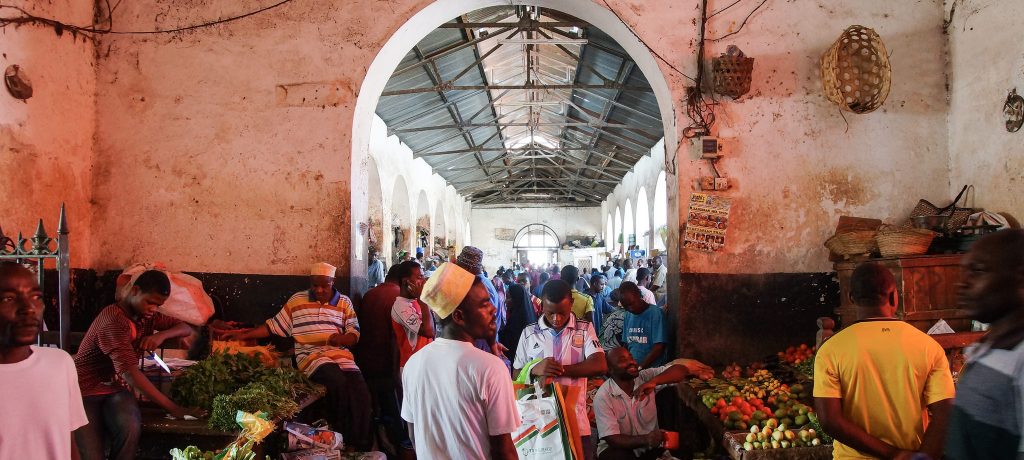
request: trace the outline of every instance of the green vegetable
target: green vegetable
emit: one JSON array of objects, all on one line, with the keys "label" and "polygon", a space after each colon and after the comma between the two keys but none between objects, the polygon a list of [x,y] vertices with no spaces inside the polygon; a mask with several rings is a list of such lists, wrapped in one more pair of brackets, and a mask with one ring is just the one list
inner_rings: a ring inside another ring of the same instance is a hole
[{"label": "green vegetable", "polygon": [[821,425],[818,417],[816,413],[811,412],[806,415],[808,416],[811,428],[813,428],[823,444],[833,444],[833,438],[828,435],[825,431]]},{"label": "green vegetable", "polygon": [[215,397],[208,424],[212,428],[224,431],[235,431],[239,429],[235,419],[237,411],[243,411],[253,413],[264,412],[268,413],[268,419],[280,419],[292,417],[299,411],[299,407],[291,395],[287,393],[283,394],[273,391],[266,385],[262,383],[251,383],[229,395],[220,395]]},{"label": "green vegetable", "polygon": [[248,354],[215,352],[205,359],[189,367],[179,376],[175,379],[172,385],[172,397],[179,405],[204,408],[208,410],[212,408],[213,400],[217,395],[230,394],[265,373],[267,369],[259,359]]}]

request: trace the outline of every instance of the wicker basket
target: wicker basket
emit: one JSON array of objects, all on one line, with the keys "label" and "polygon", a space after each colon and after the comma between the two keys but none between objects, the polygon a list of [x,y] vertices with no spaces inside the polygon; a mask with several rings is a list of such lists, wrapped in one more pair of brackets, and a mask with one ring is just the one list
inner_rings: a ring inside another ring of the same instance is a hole
[{"label": "wicker basket", "polygon": [[824,245],[832,252],[845,258],[850,258],[851,256],[868,255],[878,250],[876,239],[877,232],[873,230],[854,230],[835,234],[827,240]]},{"label": "wicker basket", "polygon": [[872,112],[881,106],[889,94],[891,82],[891,69],[886,49],[879,36],[874,30],[860,25],[852,25],[841,35],[821,58],[821,71],[825,95],[830,101],[839,105],[842,109],[860,114]]},{"label": "wicker basket", "polygon": [[712,59],[713,82],[715,92],[737,99],[748,92],[751,87],[754,58],[747,57],[741,54],[724,54]]},{"label": "wicker basket", "polygon": [[908,229],[896,227],[879,230],[876,240],[882,257],[899,257],[926,254],[933,240],[937,233],[929,230],[913,228]]}]

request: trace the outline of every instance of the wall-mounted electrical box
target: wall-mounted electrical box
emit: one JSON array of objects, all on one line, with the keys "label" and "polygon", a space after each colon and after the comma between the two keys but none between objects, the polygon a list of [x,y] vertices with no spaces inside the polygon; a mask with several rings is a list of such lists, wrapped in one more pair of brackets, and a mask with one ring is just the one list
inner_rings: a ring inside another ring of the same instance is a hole
[{"label": "wall-mounted electrical box", "polygon": [[722,157],[723,153],[723,143],[721,138],[709,136],[704,136],[691,139],[691,150],[696,158],[707,160],[716,160]]}]

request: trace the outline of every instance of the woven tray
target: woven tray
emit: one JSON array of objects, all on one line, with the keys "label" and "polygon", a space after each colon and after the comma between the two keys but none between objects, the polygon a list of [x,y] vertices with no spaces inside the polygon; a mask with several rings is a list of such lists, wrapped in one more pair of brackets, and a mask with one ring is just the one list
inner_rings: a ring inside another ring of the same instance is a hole
[{"label": "woven tray", "polygon": [[919,255],[926,254],[934,237],[938,235],[936,232],[924,229],[888,228],[879,231],[876,239],[880,252],[883,257],[897,257]]}]

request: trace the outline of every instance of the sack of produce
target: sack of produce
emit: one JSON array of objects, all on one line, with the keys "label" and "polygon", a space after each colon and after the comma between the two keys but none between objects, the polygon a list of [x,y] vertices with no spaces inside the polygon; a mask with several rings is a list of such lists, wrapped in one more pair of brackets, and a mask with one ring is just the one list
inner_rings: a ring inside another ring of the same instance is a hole
[{"label": "sack of produce", "polygon": [[134,284],[139,275],[148,270],[158,270],[165,273],[169,278],[171,286],[170,295],[158,311],[163,314],[196,326],[204,325],[214,313],[213,301],[205,291],[201,281],[189,275],[170,271],[161,263],[143,264],[139,263],[126,268],[116,280],[115,299],[121,299]]},{"label": "sack of produce", "polygon": [[341,460],[342,457],[340,451],[331,449],[321,448],[312,448],[298,451],[285,453],[281,454],[281,460]]}]

